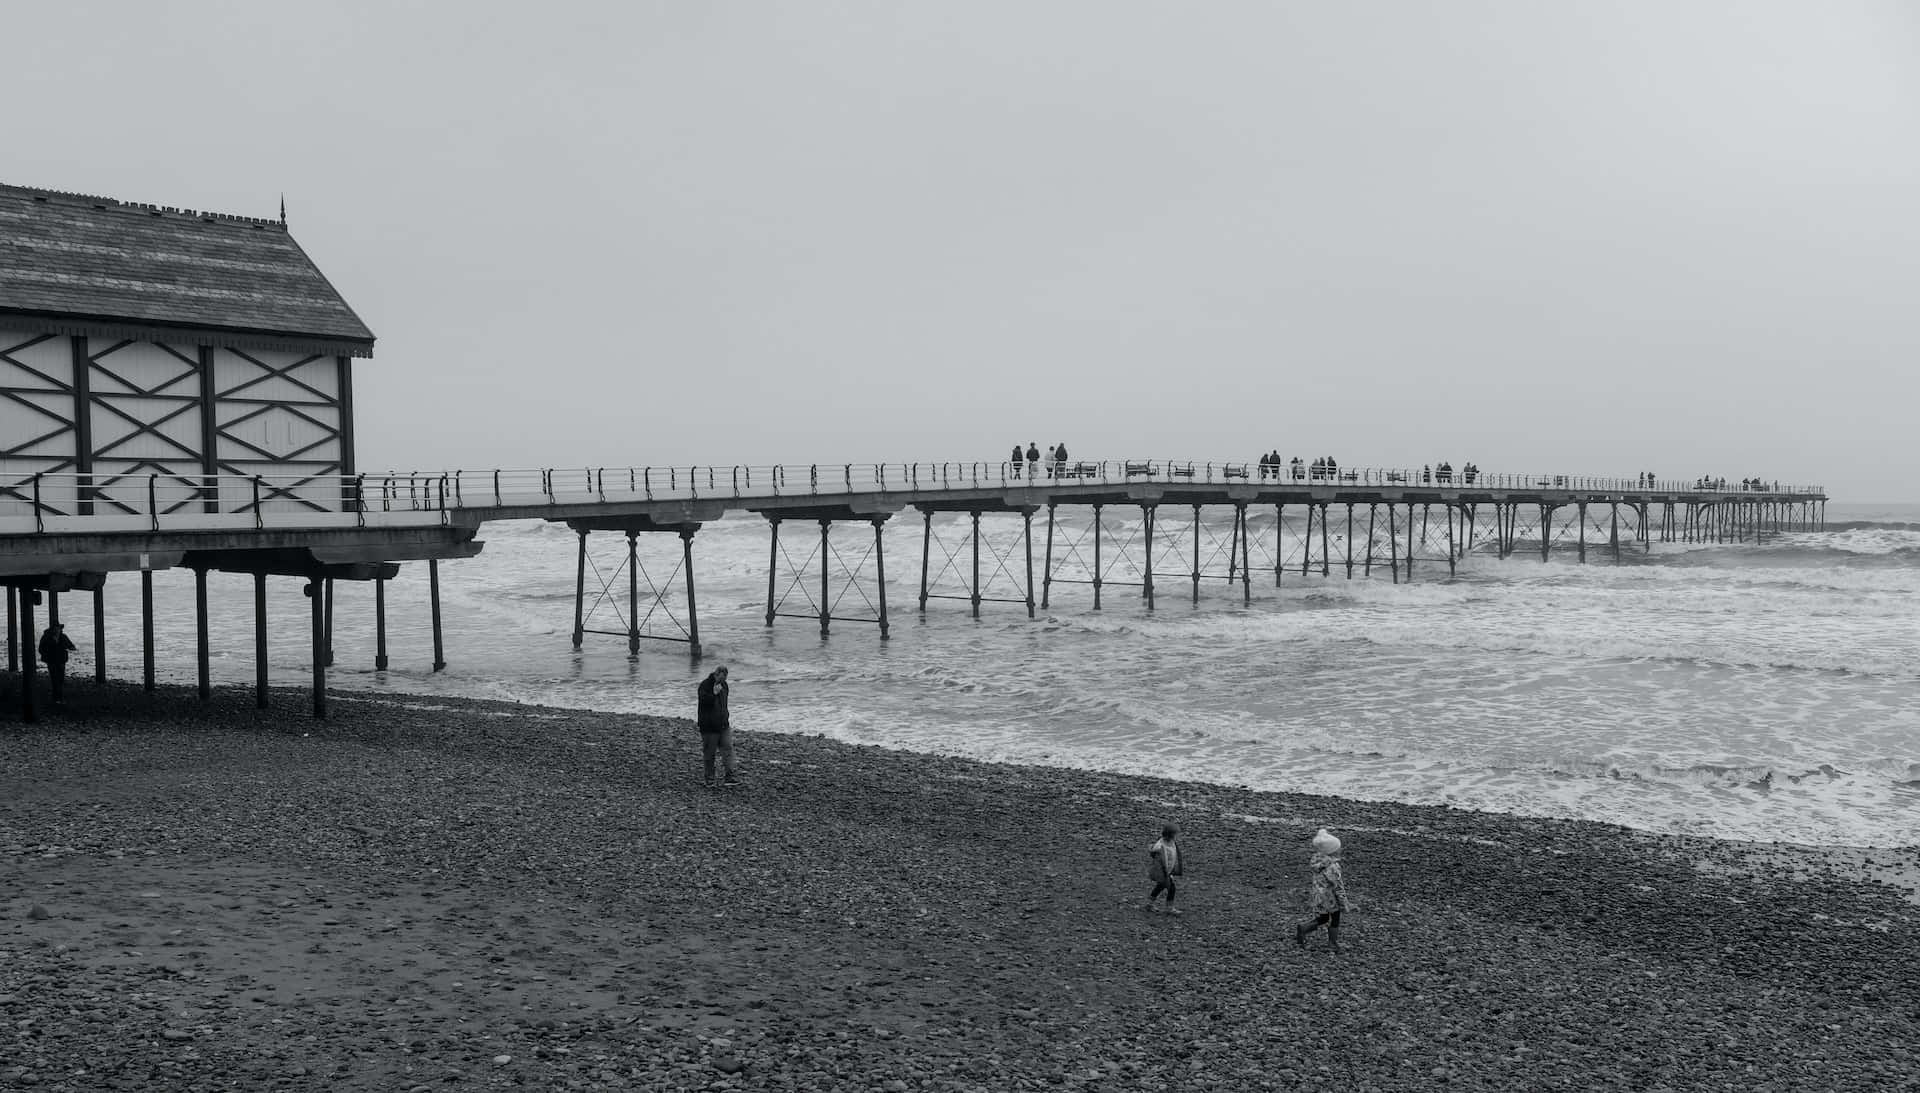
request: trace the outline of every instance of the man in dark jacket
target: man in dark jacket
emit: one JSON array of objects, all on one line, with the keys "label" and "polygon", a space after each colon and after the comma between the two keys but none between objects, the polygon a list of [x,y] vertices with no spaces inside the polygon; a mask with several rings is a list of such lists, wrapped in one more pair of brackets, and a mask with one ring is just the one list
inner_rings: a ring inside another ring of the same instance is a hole
[{"label": "man in dark jacket", "polygon": [[63,702],[64,676],[70,654],[77,647],[65,633],[63,623],[54,623],[43,632],[38,644],[38,652],[41,660],[46,664],[49,673],[51,701],[56,704]]},{"label": "man in dark jacket", "polygon": [[738,784],[734,768],[728,697],[728,668],[720,667],[703,680],[698,687],[698,725],[702,740],[705,780],[707,787],[715,786],[715,758],[717,752],[723,761],[725,784],[731,786]]}]

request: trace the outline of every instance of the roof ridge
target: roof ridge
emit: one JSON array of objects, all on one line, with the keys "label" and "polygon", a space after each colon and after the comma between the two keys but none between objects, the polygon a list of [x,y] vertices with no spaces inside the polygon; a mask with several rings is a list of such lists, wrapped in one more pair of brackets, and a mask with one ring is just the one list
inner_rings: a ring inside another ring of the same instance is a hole
[{"label": "roof ridge", "polygon": [[102,208],[142,212],[152,215],[172,214],[212,222],[231,222],[285,229],[286,225],[278,219],[247,216],[243,215],[127,201],[104,196],[0,182],[0,193],[26,196],[42,201],[54,198],[64,199],[62,203],[83,203]]}]

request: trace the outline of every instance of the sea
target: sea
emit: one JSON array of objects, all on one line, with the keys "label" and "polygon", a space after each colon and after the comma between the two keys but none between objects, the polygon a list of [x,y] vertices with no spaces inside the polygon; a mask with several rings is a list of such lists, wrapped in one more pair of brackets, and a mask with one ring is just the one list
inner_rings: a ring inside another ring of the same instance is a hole
[{"label": "sea", "polygon": [[[729,666],[743,763],[751,771],[753,733],[805,733],[902,750],[1536,816],[1592,819],[1655,832],[1819,845],[1912,846],[1920,832],[1920,505],[1830,505],[1825,531],[1770,534],[1760,543],[1630,543],[1616,562],[1596,526],[1584,565],[1569,539],[1502,559],[1483,547],[1449,575],[1442,546],[1397,583],[1385,566],[1346,577],[1343,514],[1333,522],[1331,575],[1301,574],[1299,513],[1250,520],[1251,591],[1225,579],[1232,542],[1231,515],[1207,511],[1198,530],[1205,576],[1194,602],[1191,519],[1164,512],[1155,529],[1155,605],[1142,596],[1145,527],[1106,515],[1101,609],[1094,609],[1088,517],[1056,527],[1047,605],[1028,618],[1020,517],[984,515],[980,618],[971,617],[969,518],[937,513],[929,545],[920,515],[908,509],[883,528],[890,639],[871,621],[880,599],[870,526],[837,526],[827,547],[831,633],[821,636],[818,526],[788,523],[776,548],[764,518],[739,514],[702,527],[695,540],[701,661],[684,644],[652,637],[628,653],[626,540],[611,533],[590,538],[586,629],[582,648],[572,644],[578,539],[563,527],[530,520],[486,525],[478,558],[441,564],[446,670],[433,672],[426,565],[410,562],[388,586],[390,670],[375,672],[373,588],[341,582],[335,596],[333,688],[391,695],[472,697],[616,712],[692,716],[697,681],[715,665]],[[254,674],[251,578],[213,575],[211,648],[216,682],[250,685]],[[680,636],[686,615],[679,539],[659,534],[639,538],[640,616],[648,635]],[[308,605],[295,578],[269,582],[273,684],[303,688],[310,678]],[[156,575],[158,674],[173,683],[193,680],[192,575],[175,570]],[[120,575],[107,588],[109,674],[137,678],[138,582]],[[69,596],[64,610],[85,677],[92,646],[86,601]],[[1036,571],[1045,567],[1044,518],[1032,532]],[[928,552],[931,600],[919,606],[922,549]],[[782,617],[766,624],[769,587]]]}]

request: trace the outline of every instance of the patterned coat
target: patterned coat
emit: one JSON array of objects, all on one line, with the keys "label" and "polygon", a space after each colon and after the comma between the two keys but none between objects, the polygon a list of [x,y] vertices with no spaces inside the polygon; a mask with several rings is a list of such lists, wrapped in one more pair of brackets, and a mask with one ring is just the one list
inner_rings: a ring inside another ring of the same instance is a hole
[{"label": "patterned coat", "polygon": [[1347,901],[1339,859],[1316,852],[1311,857],[1309,862],[1310,880],[1308,888],[1307,910],[1315,915],[1341,911],[1346,907]]}]

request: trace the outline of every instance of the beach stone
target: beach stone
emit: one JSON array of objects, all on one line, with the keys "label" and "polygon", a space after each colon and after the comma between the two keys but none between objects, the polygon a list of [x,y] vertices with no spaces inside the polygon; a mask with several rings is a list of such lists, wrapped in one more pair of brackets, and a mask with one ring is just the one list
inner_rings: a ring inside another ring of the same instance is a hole
[{"label": "beach stone", "polygon": [[502,1054],[495,1056],[492,1060],[495,1065],[500,1066],[509,1065],[512,1061],[512,1055]]},{"label": "beach stone", "polygon": [[184,1041],[193,1039],[192,1033],[185,1030],[175,1029],[167,1029],[162,1032],[162,1038],[171,1041]]},{"label": "beach stone", "polygon": [[38,921],[49,920],[52,916],[43,905],[33,904],[26,914],[27,918]]},{"label": "beach stone", "polygon": [[712,1062],[713,1068],[725,1074],[738,1074],[745,1070],[745,1064],[735,1056],[729,1055],[722,1055],[714,1058]]}]

